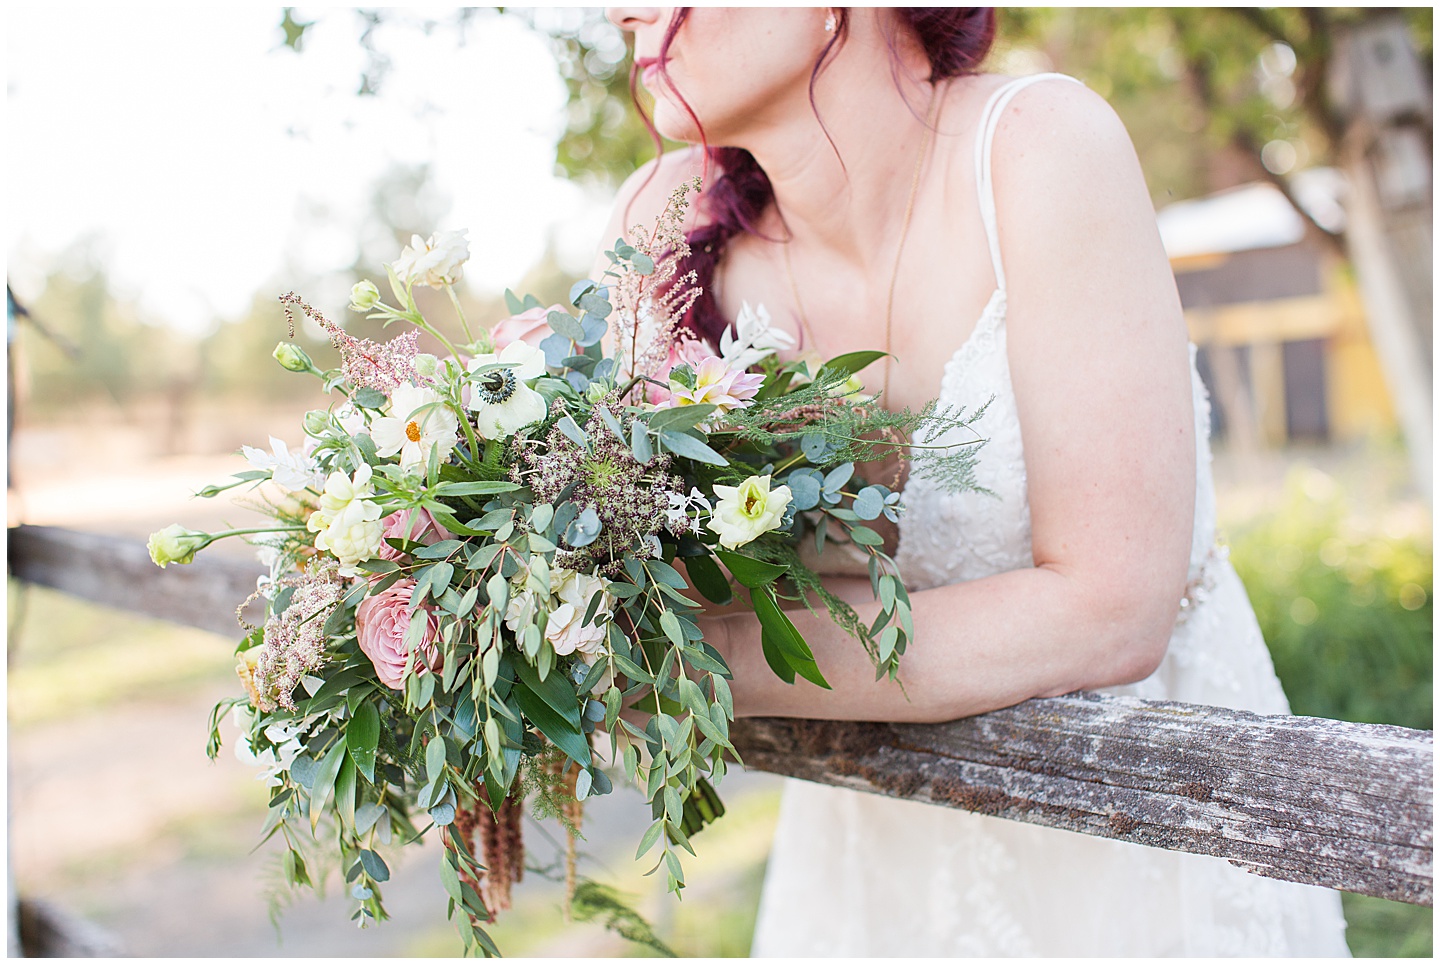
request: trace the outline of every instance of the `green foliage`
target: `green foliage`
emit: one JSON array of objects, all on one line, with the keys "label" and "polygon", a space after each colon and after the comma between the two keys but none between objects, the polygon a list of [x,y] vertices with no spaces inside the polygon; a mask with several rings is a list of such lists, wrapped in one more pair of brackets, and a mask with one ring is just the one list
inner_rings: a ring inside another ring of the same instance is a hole
[{"label": "green foliage", "polygon": [[1325,475],[1301,469],[1289,478],[1282,509],[1232,534],[1231,557],[1245,584],[1295,714],[1432,729],[1433,724],[1433,560],[1429,534],[1416,532],[1396,538],[1348,509],[1342,493]]},{"label": "green foliage", "polygon": [[676,957],[674,952],[656,936],[652,928],[631,906],[632,900],[613,889],[590,880],[583,880],[577,885],[571,909],[576,920],[583,922],[593,921],[603,916],[605,928],[636,944],[652,949],[664,957]]},{"label": "green foliage", "polygon": [[1346,893],[1342,893],[1342,898],[1347,925],[1347,942],[1355,958],[1389,957],[1411,957],[1424,958],[1433,956],[1433,908]]}]

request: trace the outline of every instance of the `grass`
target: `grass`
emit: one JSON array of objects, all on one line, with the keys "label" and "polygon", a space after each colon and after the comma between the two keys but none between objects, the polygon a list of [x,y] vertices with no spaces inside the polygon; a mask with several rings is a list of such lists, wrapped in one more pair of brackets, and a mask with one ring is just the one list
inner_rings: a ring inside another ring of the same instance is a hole
[{"label": "grass", "polygon": [[1348,924],[1347,940],[1353,955],[1359,958],[1382,957],[1431,957],[1433,953],[1433,909],[1414,905],[1346,893],[1341,896]]},{"label": "grass", "polygon": [[160,621],[142,619],[93,605],[45,588],[21,585],[12,580],[8,586],[9,726],[20,729],[80,714],[93,714],[121,703],[185,694],[204,682],[223,681],[234,665],[233,646],[213,634]]}]

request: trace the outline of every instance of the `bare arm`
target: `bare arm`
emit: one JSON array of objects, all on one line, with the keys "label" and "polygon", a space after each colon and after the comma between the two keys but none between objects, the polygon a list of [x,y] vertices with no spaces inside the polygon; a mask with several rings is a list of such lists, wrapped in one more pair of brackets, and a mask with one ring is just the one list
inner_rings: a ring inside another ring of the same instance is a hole
[{"label": "bare arm", "polygon": [[[863,649],[822,615],[791,614],[835,690],[779,682],[764,664],[755,618],[730,615],[707,625],[707,637],[723,650],[734,672],[737,714],[849,719],[935,721],[979,713],[1034,697],[1130,682],[1148,676],[1162,659],[1183,590],[1193,521],[1195,449],[1185,334],[1177,296],[1137,160],[1121,124],[1103,100],[1074,84],[1040,84],[1017,95],[1002,121],[995,144],[996,189],[1002,251],[1009,287],[1009,356],[1025,448],[1035,567],[912,594],[916,638],[902,660],[908,699],[890,682],[878,682]],[[878,613],[865,585],[843,587],[867,623]]]}]

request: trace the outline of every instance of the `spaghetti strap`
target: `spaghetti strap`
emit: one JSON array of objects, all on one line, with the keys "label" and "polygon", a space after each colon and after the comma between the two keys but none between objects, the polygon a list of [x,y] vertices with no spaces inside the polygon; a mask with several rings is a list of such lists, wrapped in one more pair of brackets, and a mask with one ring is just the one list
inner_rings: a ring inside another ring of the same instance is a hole
[{"label": "spaghetti strap", "polygon": [[1004,293],[1006,286],[999,245],[997,221],[992,176],[992,144],[1001,114],[1011,98],[1022,89],[1037,81],[1054,78],[1080,83],[1077,79],[1061,73],[1041,73],[1013,79],[993,92],[982,111],[976,138],[976,181],[980,210],[990,250],[997,289]]}]

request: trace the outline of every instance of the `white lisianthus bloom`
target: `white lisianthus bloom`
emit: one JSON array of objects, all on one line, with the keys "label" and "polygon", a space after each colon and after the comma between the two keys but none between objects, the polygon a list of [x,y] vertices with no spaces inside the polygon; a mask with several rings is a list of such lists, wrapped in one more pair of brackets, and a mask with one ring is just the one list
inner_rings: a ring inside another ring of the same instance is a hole
[{"label": "white lisianthus bloom", "polygon": [[734,332],[727,328],[720,337],[720,356],[732,370],[743,372],[762,359],[778,351],[792,349],[795,345],[795,338],[786,332],[772,327],[770,315],[763,305],[758,304],[754,310],[744,301],[734,327]]},{"label": "white lisianthus bloom", "polygon": [[485,366],[500,363],[508,366],[472,376],[470,407],[476,414],[476,430],[487,441],[507,438],[525,426],[543,419],[546,413],[544,397],[525,384],[545,374],[545,354],[536,347],[517,341],[507,345],[501,352],[476,355],[467,366],[472,373]]},{"label": "white lisianthus bloom", "polygon": [[318,532],[315,539],[315,548],[332,552],[342,565],[341,573],[348,576],[358,562],[372,558],[378,553],[383,537],[383,525],[380,521],[380,506],[369,499],[354,499],[328,520],[326,527]]},{"label": "white lisianthus bloom", "polygon": [[195,553],[207,546],[213,540],[208,533],[190,530],[178,524],[172,524],[152,534],[148,540],[147,547],[152,561],[163,569],[170,563],[188,564],[193,561]]},{"label": "white lisianthus bloom", "polygon": [[242,453],[251,466],[260,470],[271,470],[273,481],[283,488],[292,491],[319,486],[323,477],[314,458],[299,450],[291,452],[285,442],[275,437],[269,436],[273,454],[267,453],[257,447],[242,446]]},{"label": "white lisianthus bloom", "polygon": [[352,286],[350,308],[357,313],[364,313],[370,311],[378,305],[380,300],[380,294],[376,286],[368,280],[363,280]]},{"label": "white lisianthus bloom", "polygon": [[400,466],[407,470],[426,467],[432,450],[438,450],[438,458],[443,464],[456,444],[459,420],[440,400],[436,393],[426,388],[402,384],[394,389],[391,397],[390,416],[375,420],[371,427],[371,435],[377,447],[377,455],[384,457],[399,455]]},{"label": "white lisianthus bloom", "polygon": [[[367,498],[375,494],[371,485],[373,470],[369,463],[362,463],[351,477],[341,472],[332,472],[326,480],[320,499],[320,510],[316,515],[323,514],[331,519],[342,511],[354,500]],[[329,522],[314,524],[312,515],[311,531],[317,531]]]},{"label": "white lisianthus bloom", "polygon": [[771,476],[750,477],[737,487],[715,485],[714,490],[718,499],[707,527],[718,535],[720,544],[727,549],[735,549],[748,543],[764,533],[778,528],[792,497],[788,486],[781,486],[771,489]]},{"label": "white lisianthus bloom", "polygon": [[437,288],[453,283],[460,277],[461,267],[469,258],[467,230],[454,231],[441,231],[424,240],[417,235],[412,236],[411,245],[403,249],[400,257],[391,266],[400,281],[409,284],[422,284]]}]

